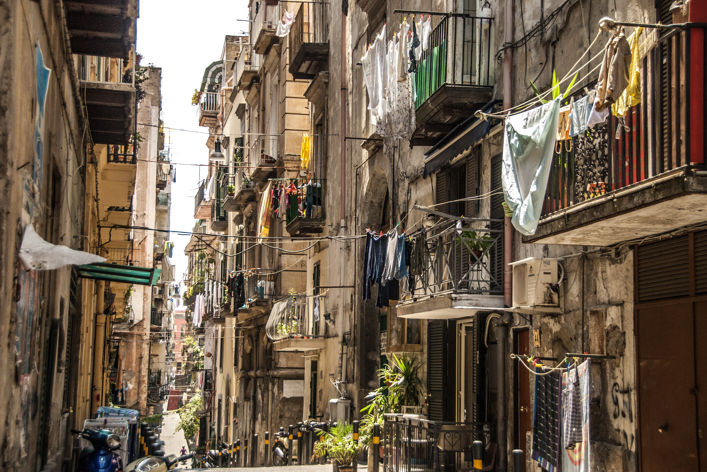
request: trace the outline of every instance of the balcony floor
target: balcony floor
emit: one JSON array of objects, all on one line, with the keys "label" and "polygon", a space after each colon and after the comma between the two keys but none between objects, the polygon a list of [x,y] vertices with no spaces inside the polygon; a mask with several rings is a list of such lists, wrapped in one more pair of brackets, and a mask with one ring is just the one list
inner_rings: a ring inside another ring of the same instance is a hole
[{"label": "balcony floor", "polygon": [[707,175],[698,175],[690,167],[669,174],[657,177],[593,199],[574,205],[568,209],[551,214],[541,220],[535,235],[523,237],[523,243],[599,246],[610,246],[621,242],[663,233],[707,221]]},{"label": "balcony floor", "polygon": [[434,144],[452,130],[458,124],[466,119],[492,99],[493,87],[480,86],[443,84],[416,110],[416,118],[417,128],[411,140],[413,146],[426,146]]},{"label": "balcony floor", "polygon": [[326,65],[328,61],[329,47],[329,43],[303,43],[292,60],[289,69],[294,79],[305,79],[309,80],[314,78],[319,72],[326,69]]},{"label": "balcony floor", "polygon": [[309,351],[322,350],[326,348],[326,339],[323,337],[311,338],[307,339],[303,337],[301,338],[289,338],[273,342],[274,349],[279,352],[305,352]]},{"label": "balcony floor", "polygon": [[85,99],[90,129],[94,142],[104,144],[124,145],[128,143],[134,123],[135,109],[135,89],[131,84],[90,82],[82,82],[81,86]]},{"label": "balcony floor", "polygon": [[286,229],[290,236],[295,236],[307,234],[315,234],[322,233],[324,226],[326,223],[325,219],[321,218],[310,218],[298,217],[288,224],[287,223]]},{"label": "balcony floor", "polygon": [[504,295],[477,295],[455,294],[449,294],[441,294],[434,297],[416,301],[412,300],[402,301],[396,307],[398,317],[413,319],[456,319],[469,317],[480,311],[504,311]]}]

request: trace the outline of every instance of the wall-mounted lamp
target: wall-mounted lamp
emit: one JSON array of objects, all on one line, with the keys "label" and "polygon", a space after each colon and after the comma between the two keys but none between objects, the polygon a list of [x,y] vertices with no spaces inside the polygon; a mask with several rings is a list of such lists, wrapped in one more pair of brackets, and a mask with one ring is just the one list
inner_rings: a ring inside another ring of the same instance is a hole
[{"label": "wall-mounted lamp", "polygon": [[225,157],[223,153],[221,151],[221,143],[219,139],[216,139],[214,146],[214,148],[210,155],[210,159],[215,162],[220,163],[226,162],[225,161]]}]

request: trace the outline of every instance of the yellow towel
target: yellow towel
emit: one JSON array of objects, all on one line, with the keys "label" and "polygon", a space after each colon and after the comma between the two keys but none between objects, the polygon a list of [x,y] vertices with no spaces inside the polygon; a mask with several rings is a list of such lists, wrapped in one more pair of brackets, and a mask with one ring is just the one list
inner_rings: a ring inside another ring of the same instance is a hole
[{"label": "yellow towel", "polygon": [[631,36],[627,38],[631,51],[632,55],[630,67],[630,81],[627,87],[618,99],[612,106],[612,113],[617,117],[624,117],[629,108],[641,103],[641,78],[640,74],[641,62],[641,56],[640,37],[643,31],[643,27],[638,27]]}]

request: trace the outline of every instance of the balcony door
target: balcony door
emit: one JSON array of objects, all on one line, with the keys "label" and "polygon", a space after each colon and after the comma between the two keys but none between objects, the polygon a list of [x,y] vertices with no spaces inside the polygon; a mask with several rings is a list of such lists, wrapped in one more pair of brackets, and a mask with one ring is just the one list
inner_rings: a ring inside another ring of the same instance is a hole
[{"label": "balcony door", "polygon": [[474,321],[462,322],[457,324],[457,360],[456,417],[456,421],[461,422],[474,422],[478,421],[478,361],[477,357],[478,346],[476,346],[476,334]]}]

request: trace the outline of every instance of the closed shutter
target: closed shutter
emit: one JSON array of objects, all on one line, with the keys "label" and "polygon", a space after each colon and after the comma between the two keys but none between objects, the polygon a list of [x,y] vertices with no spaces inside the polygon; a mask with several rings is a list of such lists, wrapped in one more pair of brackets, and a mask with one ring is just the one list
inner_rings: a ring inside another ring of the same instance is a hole
[{"label": "closed shutter", "polygon": [[490,199],[490,218],[494,220],[501,220],[492,222],[490,226],[492,230],[496,230],[491,234],[496,239],[496,243],[490,250],[490,271],[493,279],[491,283],[491,290],[499,293],[503,290],[504,266],[504,223],[505,213],[502,205],[504,198],[502,191],[502,154],[498,154],[491,159],[491,191],[495,192]]},{"label": "closed shutter", "polygon": [[638,302],[644,302],[662,299],[685,297],[690,295],[689,285],[690,281],[689,268],[689,239],[687,234],[673,239],[639,246],[637,252],[637,276]]},{"label": "closed shutter", "polygon": [[446,345],[446,321],[431,321],[428,323],[427,368],[428,415],[429,419],[433,421],[443,421],[446,408],[446,371],[445,367]]},{"label": "closed shutter", "polygon": [[707,294],[707,231],[704,231],[695,233],[694,240],[695,290],[696,295],[700,295]]},{"label": "closed shutter", "polygon": [[[447,176],[445,171],[439,171],[436,175],[435,200],[437,204],[448,201],[447,194]],[[441,205],[436,207],[437,210],[441,212],[447,212],[447,205]]]},{"label": "closed shutter", "polygon": [[[479,153],[475,151],[469,159],[466,165],[466,198],[478,196],[479,178]],[[472,200],[465,202],[465,211],[464,216],[469,217],[476,217],[478,212],[478,200]]]}]

